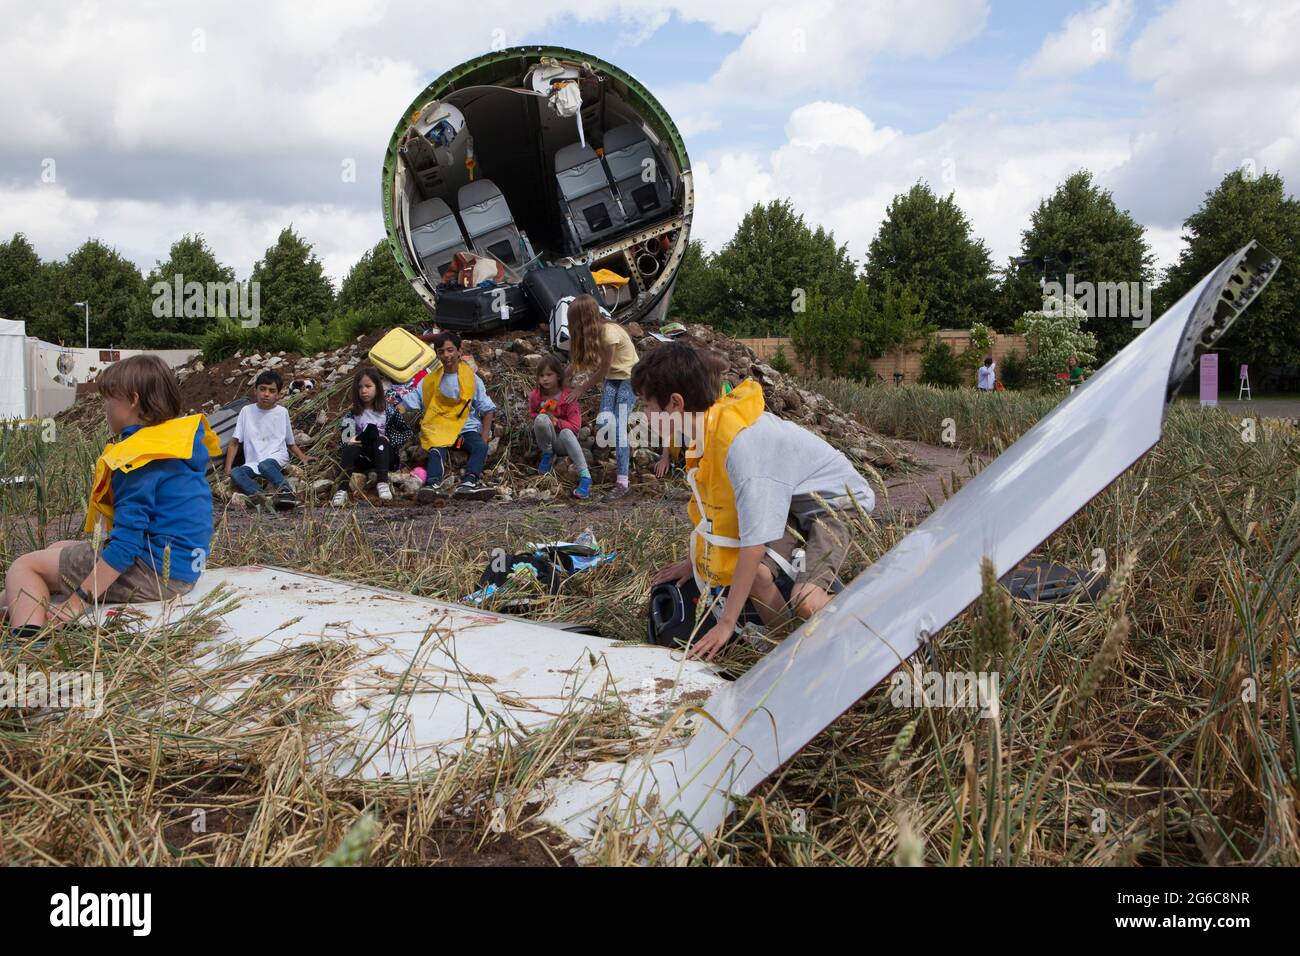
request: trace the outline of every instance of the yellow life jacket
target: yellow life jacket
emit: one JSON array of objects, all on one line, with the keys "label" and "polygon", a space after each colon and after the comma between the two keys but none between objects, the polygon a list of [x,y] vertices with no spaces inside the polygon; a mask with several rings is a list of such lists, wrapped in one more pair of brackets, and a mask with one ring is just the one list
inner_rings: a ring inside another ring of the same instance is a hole
[{"label": "yellow life jacket", "polygon": [[474,371],[462,360],[458,366],[459,398],[449,398],[440,391],[440,384],[446,369],[440,363],[436,370],[427,374],[421,383],[424,411],[421,423],[420,439],[422,447],[426,449],[450,447],[455,443],[469,417],[476,388]]},{"label": "yellow life jacket", "polygon": [[127,438],[109,443],[96,461],[84,530],[88,533],[93,532],[97,521],[103,520],[105,531],[111,531],[114,513],[112,497],[111,475],[115,471],[130,472],[150,462],[165,459],[190,459],[194,451],[194,439],[199,427],[204,428],[203,444],[211,457],[220,454],[220,442],[203,413],[169,420],[157,425],[142,427]]},{"label": "yellow life jacket", "polygon": [[726,459],[729,446],[739,432],[756,422],[765,409],[761,385],[748,379],[713,404],[705,414],[703,430],[686,453],[687,480],[692,492],[687,510],[693,523],[690,552],[697,582],[711,586],[728,586],[731,582],[740,549],[738,517],[734,493],[726,469]]}]

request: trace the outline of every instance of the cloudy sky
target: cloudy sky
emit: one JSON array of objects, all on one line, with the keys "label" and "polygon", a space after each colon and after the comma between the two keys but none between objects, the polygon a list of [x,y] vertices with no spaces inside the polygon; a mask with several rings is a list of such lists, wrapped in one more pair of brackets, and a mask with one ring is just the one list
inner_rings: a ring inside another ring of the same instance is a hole
[{"label": "cloudy sky", "polygon": [[1074,170],[1086,165],[1144,225],[1162,266],[1178,255],[1182,221],[1227,172],[1243,164],[1283,173],[1294,192],[1300,177],[1300,0],[1108,0],[1051,4],[986,0],[529,0],[492,0],[456,5],[400,0],[79,3],[0,1],[0,236],[23,231],[44,258],[62,258],[88,237],[98,237],[147,270],[184,231],[200,231],[241,278],[288,222],[313,242],[335,281],[383,232],[378,181],[383,150],[400,113],[426,83],[447,68],[496,46],[547,42],[576,48],[621,65],[659,97],[684,133],[697,179],[695,235],[717,249],[753,202],[788,196],[810,221],[831,228],[860,260],[892,196],[922,179],[955,196],[999,261],[1015,253],[1032,208]]}]

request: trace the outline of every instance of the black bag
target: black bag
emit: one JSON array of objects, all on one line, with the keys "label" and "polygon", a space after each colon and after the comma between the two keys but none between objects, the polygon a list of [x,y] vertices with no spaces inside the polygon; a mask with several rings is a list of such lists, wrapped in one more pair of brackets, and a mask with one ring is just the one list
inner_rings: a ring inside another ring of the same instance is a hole
[{"label": "black bag", "polygon": [[590,268],[586,266],[556,267],[538,269],[528,273],[523,280],[523,287],[538,316],[547,320],[551,317],[556,305],[561,299],[586,293],[595,296],[597,289]]},{"label": "black bag", "polygon": [[1014,598],[1031,601],[1046,602],[1062,601],[1081,591],[1091,601],[1097,601],[1107,586],[1107,579],[1099,574],[1073,569],[1061,564],[1038,559],[1027,559],[1002,578],[1000,582]]},{"label": "black bag", "polygon": [[696,608],[701,594],[692,579],[682,585],[667,583],[656,586],[651,592],[647,614],[647,641],[652,644],[671,648],[684,646],[691,637],[696,627]]},{"label": "black bag", "polygon": [[520,327],[536,321],[536,315],[532,310],[522,288],[516,285],[504,285],[490,288],[447,289],[438,293],[435,308],[435,323],[441,328],[461,332],[485,332],[503,328]]}]

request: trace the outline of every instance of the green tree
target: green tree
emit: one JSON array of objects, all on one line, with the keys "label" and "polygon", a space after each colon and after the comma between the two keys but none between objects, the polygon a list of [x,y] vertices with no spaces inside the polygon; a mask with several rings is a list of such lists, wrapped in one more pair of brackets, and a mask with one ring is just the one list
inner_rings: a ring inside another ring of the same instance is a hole
[{"label": "green tree", "polygon": [[788,330],[797,356],[818,375],[858,378],[863,377],[869,367],[869,359],[879,356],[880,352],[867,333],[873,310],[870,291],[864,283],[857,282],[848,296],[828,297],[814,292],[804,311],[796,314]]},{"label": "green tree", "polygon": [[[210,314],[206,295],[207,283],[226,285],[235,281],[234,269],[220,263],[201,234],[186,234],[171,245],[167,259],[156,262],[145,281],[146,292],[145,329],[130,329],[132,343],[154,338],[159,333],[174,333],[198,337],[209,330],[223,314]],[[204,295],[201,307],[184,292],[184,286],[195,282],[204,287]],[[178,277],[182,284],[182,298],[177,302],[175,292]],[[213,301],[219,305],[226,305],[225,296]]]},{"label": "green tree", "polygon": [[391,307],[405,317],[404,322],[417,323],[427,319],[428,313],[398,265],[386,240],[381,240],[364,254],[352,267],[341,283],[336,303],[338,314],[373,308]]},{"label": "green tree", "polygon": [[871,361],[889,353],[901,355],[934,329],[926,320],[926,305],[909,288],[888,278],[881,294],[874,293],[864,280],[857,282],[848,296],[831,299],[815,296],[804,313],[797,316],[790,329],[792,343],[801,360],[815,369],[819,375],[831,375],[870,380],[875,376]]},{"label": "green tree", "polygon": [[1081,327],[1089,320],[1088,313],[1070,300],[1051,298],[1041,310],[1023,314],[1016,323],[1016,332],[1025,338],[1028,351],[1025,361],[1025,376],[1030,385],[1046,388],[1060,387],[1059,375],[1069,371],[1069,359],[1076,356],[1085,371],[1092,369],[1097,363],[1097,341],[1095,336]]},{"label": "green tree", "polygon": [[1297,303],[1300,299],[1300,271],[1295,258],[1300,255],[1300,202],[1286,194],[1282,176],[1267,172],[1255,178],[1238,169],[1228,174],[1185,223],[1184,246],[1178,261],[1166,271],[1165,279],[1155,296],[1157,314],[1172,305],[1225,258],[1254,238],[1282,260],[1277,274],[1218,344],[1232,369],[1242,363],[1254,365],[1300,365],[1300,325],[1296,320]]},{"label": "green tree", "polygon": [[[1061,252],[1069,252],[1075,259],[1068,264],[1047,262],[1048,280],[1064,283],[1067,271],[1075,283],[1140,283],[1149,291],[1154,275],[1154,258],[1142,227],[1127,210],[1118,209],[1110,192],[1094,184],[1091,172],[1085,169],[1073,174],[1033,211],[1029,228],[1022,232],[1021,257],[1051,257],[1059,260]],[[1011,261],[1003,274],[999,309],[994,326],[1004,330],[1022,314],[1043,308],[1042,272],[1036,272],[1030,264],[1018,267]],[[1142,330],[1133,326],[1135,315],[1092,318],[1089,328],[1097,337],[1100,361],[1110,358]]]},{"label": "green tree", "polygon": [[928,303],[920,299],[908,285],[899,282],[891,276],[885,276],[883,291],[872,297],[877,305],[868,324],[868,338],[877,355],[892,354],[896,361],[895,371],[900,370],[902,355],[913,347],[915,343],[933,333],[936,327],[927,320]]},{"label": "green tree", "polygon": [[721,306],[724,300],[724,293],[720,286],[718,271],[712,267],[712,257],[705,251],[701,240],[690,240],[678,270],[670,304],[670,316],[673,321],[718,325],[721,319]]},{"label": "green tree", "polygon": [[854,287],[856,268],[844,245],[837,245],[833,235],[820,227],[813,231],[787,200],[776,200],[765,204],[756,204],[742,220],[731,240],[710,260],[705,311],[714,327],[736,336],[777,336],[786,334],[798,314],[806,308],[814,295],[829,300],[848,295]]},{"label": "green tree", "polygon": [[930,341],[922,355],[922,370],[919,383],[942,388],[958,388],[962,383],[964,378],[963,369],[953,352],[951,346],[936,337]]},{"label": "green tree", "polygon": [[917,183],[909,192],[897,195],[889,205],[886,216],[870,246],[864,276],[874,292],[883,292],[888,277],[926,299],[930,319],[947,327],[966,328],[987,315],[996,301],[991,256],[983,241],[972,236],[971,224],[952,196],[939,199],[926,183]]},{"label": "green tree", "polygon": [[312,250],[312,246],[297,234],[291,226],[282,230],[275,244],[267,249],[263,257],[253,267],[252,278],[259,290],[260,317],[263,324],[305,326],[314,319],[328,316],[333,312],[334,296],[332,284],[324,274],[323,265]]},{"label": "green tree", "polygon": [[37,282],[38,300],[34,307],[35,316],[28,329],[28,333],[54,342],[75,345],[84,344],[84,312],[75,302],[88,302],[90,306],[90,339],[92,347],[124,346],[127,330],[142,323],[145,300],[144,280],[138,268],[115,250],[93,238],[85,242],[63,262],[47,264]]},{"label": "green tree", "polygon": [[26,320],[34,315],[41,272],[41,259],[23,233],[18,232],[8,241],[0,244],[0,317],[15,320]]}]

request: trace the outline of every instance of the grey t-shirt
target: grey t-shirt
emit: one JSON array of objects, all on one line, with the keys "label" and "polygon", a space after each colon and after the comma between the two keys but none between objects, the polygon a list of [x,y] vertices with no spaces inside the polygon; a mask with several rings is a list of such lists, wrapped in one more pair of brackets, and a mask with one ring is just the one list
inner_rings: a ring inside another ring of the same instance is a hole
[{"label": "grey t-shirt", "polygon": [[739,432],[727,450],[726,468],[735,496],[742,547],[769,543],[784,536],[788,516],[793,513],[802,524],[823,508],[814,496],[819,497],[832,507],[851,508],[855,498],[865,511],[874,508],[874,492],[845,456],[818,435],[765,411],[755,423]]}]

